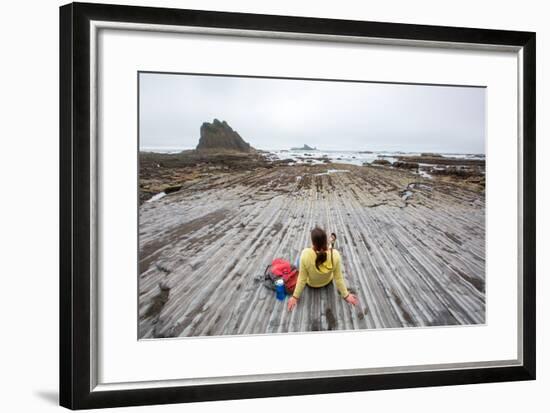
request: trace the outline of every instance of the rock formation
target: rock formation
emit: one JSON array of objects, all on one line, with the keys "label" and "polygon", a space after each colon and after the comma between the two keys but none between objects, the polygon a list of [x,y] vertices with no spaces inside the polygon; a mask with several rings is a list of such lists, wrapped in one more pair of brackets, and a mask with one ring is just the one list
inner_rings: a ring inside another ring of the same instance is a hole
[{"label": "rock formation", "polygon": [[221,122],[216,118],[212,123],[204,122],[200,129],[200,137],[199,142],[196,148],[199,151],[226,151],[249,152],[254,151],[250,144],[244,141],[241,136],[228,125],[226,121]]},{"label": "rock formation", "polygon": [[372,161],[373,166],[374,165],[391,165],[391,162],[386,159],[376,159]]},{"label": "rock formation", "polygon": [[485,159],[470,159],[450,157],[445,157],[438,155],[423,156],[426,154],[422,154],[422,156],[399,156],[397,160],[410,163],[419,163],[435,165],[465,165],[485,167]]},{"label": "rock formation", "polygon": [[395,161],[397,162],[393,162],[392,166],[396,168],[411,169],[418,169],[419,165],[419,164],[415,162],[411,162]]},{"label": "rock formation", "polygon": [[317,150],[317,148],[308,146],[307,144],[304,144],[303,147],[290,148],[292,149],[290,150],[302,150],[307,151],[307,150],[311,151],[313,150]]}]

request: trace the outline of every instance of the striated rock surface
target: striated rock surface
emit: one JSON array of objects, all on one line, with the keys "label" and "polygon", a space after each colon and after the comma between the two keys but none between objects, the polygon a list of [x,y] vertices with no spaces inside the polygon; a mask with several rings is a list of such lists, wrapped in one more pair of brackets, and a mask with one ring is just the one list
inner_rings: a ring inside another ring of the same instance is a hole
[{"label": "striated rock surface", "polygon": [[269,168],[288,163],[289,160],[268,161],[266,157],[256,151],[251,152],[221,151],[204,151],[191,150],[178,153],[168,154],[150,153],[142,152],[139,156],[139,166],[140,170],[139,191],[140,203],[145,202],[161,192],[169,193],[189,182],[199,180],[214,173],[233,173],[237,171],[249,170],[257,168]]},{"label": "striated rock surface", "polygon": [[230,127],[226,121],[219,121],[217,118],[212,123],[204,122],[200,129],[200,137],[199,142],[196,148],[199,151],[232,151],[249,153],[254,150],[239,134]]},{"label": "striated rock surface", "polygon": [[[252,334],[478,324],[485,323],[485,193],[479,182],[451,176],[436,176],[427,180],[407,169],[331,164],[258,167],[211,170],[209,165],[192,168],[194,176],[182,183],[182,188],[157,200],[141,204],[139,211],[139,336],[143,338]],[[309,232],[316,224],[338,235],[336,247],[342,254],[343,272],[348,287],[359,297],[359,306],[353,307],[340,298],[332,284],[322,289],[306,288],[296,309],[292,312],[258,281],[273,258],[282,257],[293,261],[304,247],[310,245]]]}]

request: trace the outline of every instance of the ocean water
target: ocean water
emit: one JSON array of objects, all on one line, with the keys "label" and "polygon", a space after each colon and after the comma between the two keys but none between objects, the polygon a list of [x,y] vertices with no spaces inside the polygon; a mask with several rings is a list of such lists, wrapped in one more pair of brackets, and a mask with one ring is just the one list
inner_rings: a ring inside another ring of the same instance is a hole
[{"label": "ocean water", "polygon": [[172,154],[179,153],[185,150],[191,150],[196,148],[194,148],[169,147],[165,146],[166,147],[157,147],[145,146],[141,146],[139,149],[140,152],[149,152],[167,154]]},{"label": "ocean water", "polygon": [[[370,163],[377,159],[385,159],[391,162],[397,161],[399,156],[420,156],[422,152],[380,151],[367,152],[365,151],[328,151],[316,150],[312,151],[296,150],[275,150],[269,152],[269,157],[274,160],[291,160],[297,164],[305,163],[314,164],[323,164],[323,159],[327,159],[334,163],[351,164],[360,166],[366,163]],[[467,159],[484,159],[485,155],[475,154],[467,154],[448,153],[440,155],[445,157],[449,157]]]},{"label": "ocean water", "polygon": [[[312,164],[324,164],[323,159],[327,159],[334,163],[350,164],[354,165],[361,166],[365,163],[370,163],[377,159],[386,159],[391,162],[397,161],[399,156],[420,156],[422,152],[382,151],[374,151],[370,152],[364,151],[334,151],[314,150],[310,151],[302,150],[266,150],[269,159],[274,160],[291,160],[296,164],[301,164],[305,163]],[[194,148],[158,147],[141,147],[139,151],[171,154]],[[448,157],[468,159],[484,159],[485,155],[480,154],[440,153],[443,157]]]}]

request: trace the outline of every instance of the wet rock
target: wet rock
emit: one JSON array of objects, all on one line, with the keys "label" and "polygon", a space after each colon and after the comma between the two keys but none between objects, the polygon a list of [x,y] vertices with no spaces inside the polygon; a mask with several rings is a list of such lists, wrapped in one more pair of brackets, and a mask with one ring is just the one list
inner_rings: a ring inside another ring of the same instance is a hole
[{"label": "wet rock", "polygon": [[396,168],[407,169],[418,169],[419,166],[418,163],[413,162],[409,162],[397,161],[393,163],[392,166]]},{"label": "wet rock", "polygon": [[480,182],[483,174],[479,168],[474,168],[462,166],[449,166],[445,168],[432,168],[430,171],[431,174],[438,175],[443,175],[461,177],[479,177]]},{"label": "wet rock", "polygon": [[457,165],[472,166],[476,166],[485,167],[485,159],[469,159],[448,157],[444,157],[440,155],[433,156],[435,155],[431,154],[428,156],[423,156],[427,154],[422,154],[422,156],[402,156],[398,157],[398,161],[414,163],[418,163],[434,165]]},{"label": "wet rock", "polygon": [[388,166],[391,165],[391,162],[386,159],[377,159],[373,161],[372,160],[372,165],[384,165]]}]

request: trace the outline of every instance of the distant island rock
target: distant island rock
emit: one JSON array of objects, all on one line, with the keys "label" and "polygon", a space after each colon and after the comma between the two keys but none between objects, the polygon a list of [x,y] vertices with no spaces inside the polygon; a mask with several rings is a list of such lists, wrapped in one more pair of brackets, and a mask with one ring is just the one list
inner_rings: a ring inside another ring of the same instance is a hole
[{"label": "distant island rock", "polygon": [[304,144],[303,147],[290,148],[292,149],[290,150],[299,150],[310,151],[317,150],[317,148],[308,146],[307,144]]},{"label": "distant island rock", "polygon": [[196,148],[197,151],[226,151],[249,152],[255,151],[239,134],[230,127],[226,121],[219,121],[218,119],[214,119],[212,123],[204,122],[200,129],[200,137],[199,142]]}]

